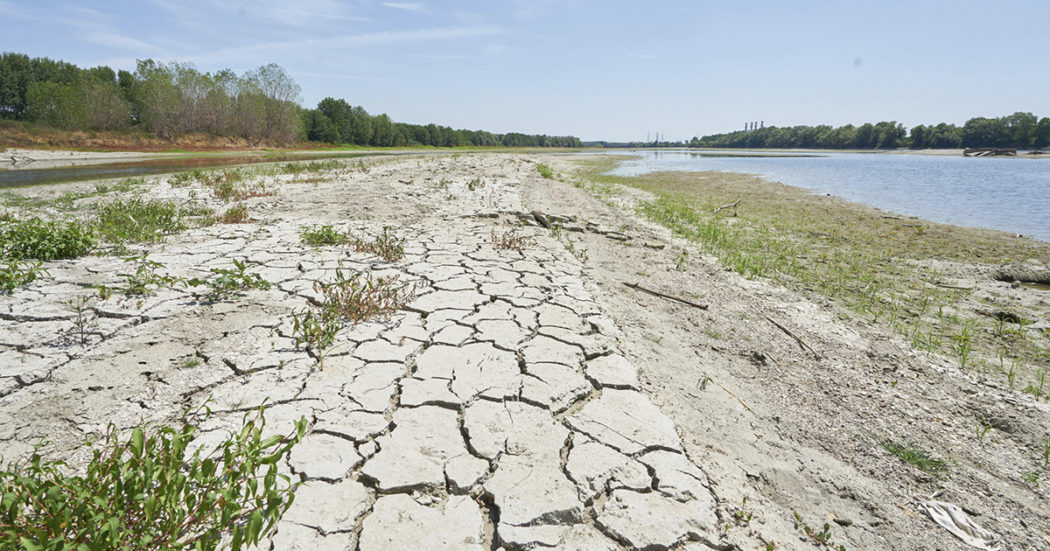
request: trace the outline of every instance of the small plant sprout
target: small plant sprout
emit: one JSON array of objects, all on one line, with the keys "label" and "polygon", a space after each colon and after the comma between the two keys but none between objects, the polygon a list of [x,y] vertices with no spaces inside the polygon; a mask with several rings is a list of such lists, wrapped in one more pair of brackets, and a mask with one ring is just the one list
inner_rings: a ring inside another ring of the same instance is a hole
[{"label": "small plant sprout", "polygon": [[75,314],[74,323],[74,329],[82,346],[87,345],[88,333],[97,326],[97,316],[91,308],[91,299],[87,296],[80,295],[66,303]]},{"label": "small plant sprout", "polygon": [[994,426],[994,422],[985,416],[978,416],[973,423],[976,435],[979,443],[983,444],[983,440],[988,431]]},{"label": "small plant sprout", "polygon": [[686,265],[688,258],[688,253],[686,250],[682,250],[675,258],[675,269],[678,271],[685,271]]},{"label": "small plant sprout", "polygon": [[948,464],[943,460],[935,458],[927,451],[911,440],[896,441],[891,439],[883,439],[878,442],[880,446],[900,459],[931,475],[938,477],[947,472],[948,468]]}]

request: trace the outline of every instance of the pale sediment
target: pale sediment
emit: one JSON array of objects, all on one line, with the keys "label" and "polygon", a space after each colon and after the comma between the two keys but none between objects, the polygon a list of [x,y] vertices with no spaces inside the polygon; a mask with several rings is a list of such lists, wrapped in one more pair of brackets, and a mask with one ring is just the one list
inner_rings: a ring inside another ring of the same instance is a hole
[{"label": "pale sediment", "polygon": [[[50,276],[0,299],[0,456],[16,459],[45,437],[49,455],[84,459],[76,444],[113,422],[127,428],[143,420],[164,421],[208,399],[215,415],[204,428],[204,439],[217,439],[239,423],[244,411],[266,400],[271,430],[284,432],[302,415],[310,429],[283,468],[307,481],[273,537],[272,549],[583,549],[661,549],[717,539],[715,503],[703,471],[688,458],[674,425],[639,389],[637,372],[618,347],[616,325],[602,313],[582,281],[582,266],[545,228],[521,225],[520,183],[537,175],[534,165],[516,157],[484,156],[465,159],[400,159],[373,167],[367,174],[342,171],[319,183],[267,182],[278,195],[249,200],[249,211],[258,222],[190,230],[146,249],[170,276],[200,278],[241,258],[274,287],[213,304],[186,287],[163,289],[140,298],[98,297],[92,285],[119,286],[128,266],[121,258],[101,256],[46,263]],[[293,342],[291,314],[317,298],[313,282],[331,277],[336,269],[395,277],[415,285],[415,298],[389,320],[366,322],[341,331],[322,365]],[[404,259],[393,263],[342,247],[311,248],[300,241],[301,226],[328,223],[363,237],[378,235],[386,225],[406,242]],[[530,242],[520,250],[496,248],[493,237],[514,229]],[[190,190],[157,182],[146,195],[186,201]],[[77,313],[68,304],[79,296],[88,297],[88,310]]]}]

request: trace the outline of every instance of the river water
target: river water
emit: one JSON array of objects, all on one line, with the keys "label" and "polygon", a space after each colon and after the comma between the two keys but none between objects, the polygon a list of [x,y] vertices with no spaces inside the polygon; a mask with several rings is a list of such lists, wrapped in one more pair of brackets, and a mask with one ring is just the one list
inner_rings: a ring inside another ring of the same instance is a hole
[{"label": "river water", "polygon": [[227,155],[214,155],[198,157],[173,157],[100,163],[96,161],[89,161],[79,164],[73,162],[66,166],[34,168],[33,163],[16,166],[10,163],[0,167],[0,189],[13,187],[153,175],[200,168],[228,167],[251,164],[279,162],[292,162],[338,158],[342,159],[359,157],[405,153],[401,152],[386,153],[366,152],[337,152],[333,153],[283,153]]},{"label": "river water", "polygon": [[624,162],[610,174],[629,176],[662,171],[717,171],[755,174],[772,181],[833,195],[898,213],[950,224],[997,229],[1050,241],[1050,159],[990,158],[896,154],[821,153],[813,155],[775,155],[747,152],[686,151],[678,150],[662,151],[643,150],[629,152],[642,158]]}]

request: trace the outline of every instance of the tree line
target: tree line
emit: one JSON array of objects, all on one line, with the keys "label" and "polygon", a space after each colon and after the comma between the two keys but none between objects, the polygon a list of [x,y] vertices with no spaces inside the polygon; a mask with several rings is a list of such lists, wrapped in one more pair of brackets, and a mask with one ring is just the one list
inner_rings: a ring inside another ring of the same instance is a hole
[{"label": "tree line", "polygon": [[885,121],[874,124],[868,123],[858,126],[849,125],[834,127],[827,125],[782,127],[770,126],[751,131],[740,131],[694,138],[688,143],[689,147],[730,148],[803,148],[826,149],[894,149],[906,147],[914,149],[938,148],[983,147],[1038,149],[1050,146],[1050,117],[1039,118],[1031,113],[1019,112],[1010,115],[996,118],[976,117],[969,120],[961,127],[944,123],[917,126],[908,131],[897,121]]},{"label": "tree line", "polygon": [[45,127],[67,130],[143,130],[164,138],[196,132],[284,144],[305,141],[368,146],[484,146],[581,147],[579,138],[513,133],[499,134],[483,131],[456,130],[435,124],[419,125],[393,122],[387,114],[371,115],[360,106],[351,106],[345,99],[324,98],[314,110],[300,107],[301,89],[282,67],[272,63],[238,75],[230,69],[202,74],[192,64],[138,60],[134,72],[102,66],[84,69],[67,62],[7,52],[0,54],[0,118],[33,123]]}]

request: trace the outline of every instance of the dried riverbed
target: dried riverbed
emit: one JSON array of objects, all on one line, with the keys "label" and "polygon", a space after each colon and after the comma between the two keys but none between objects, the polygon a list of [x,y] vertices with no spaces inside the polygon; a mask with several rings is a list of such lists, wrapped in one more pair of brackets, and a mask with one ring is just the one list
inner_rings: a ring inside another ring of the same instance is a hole
[{"label": "dried riverbed", "polygon": [[[886,329],[851,319],[829,304],[723,270],[713,258],[679,254],[691,246],[568,183],[541,178],[536,162],[572,171],[569,159],[491,153],[391,159],[310,176],[268,176],[267,195],[245,199],[251,222],[190,229],[153,245],[133,246],[175,278],[204,277],[241,259],[273,287],[212,303],[191,287],[164,288],[140,298],[100,297],[95,286],[119,287],[131,265],[116,256],[95,256],[46,263],[49,276],[0,299],[0,456],[21,458],[43,437],[47,454],[83,461],[83,438],[101,433],[109,422],[128,428],[144,420],[172,422],[184,409],[208,401],[216,416],[206,425],[204,439],[220,439],[253,406],[268,399],[270,427],[283,433],[302,415],[310,422],[308,434],[283,468],[307,481],[270,544],[271,549],[807,549],[818,545],[802,526],[829,523],[830,541],[850,549],[966,549],[917,510],[920,501],[939,489],[1014,549],[1050,545],[1045,489],[1023,481],[1020,473],[1039,471],[1039,441],[1050,429],[1050,408],[1024,395],[973,380],[948,359],[916,352]],[[414,286],[414,298],[390,320],[368,322],[341,331],[322,365],[293,342],[292,313],[318,298],[313,282],[331,279],[337,269],[390,277]],[[301,228],[323,224],[371,240],[389,230],[405,241],[404,258],[394,262],[341,246],[309,247],[300,238]],[[914,438],[953,463],[948,475],[936,478],[888,454],[878,440]],[[143,188],[144,197],[227,207],[202,186],[173,187],[160,177]],[[634,282],[709,306],[706,310],[648,295],[622,284]],[[977,415],[997,420],[996,428],[977,441],[971,422]],[[47,196],[58,192],[43,187],[25,193]],[[80,296],[88,308],[73,309]]]}]

